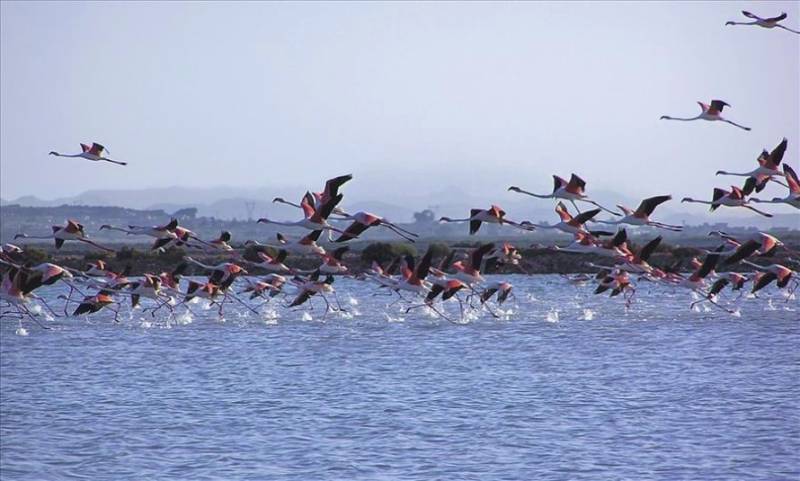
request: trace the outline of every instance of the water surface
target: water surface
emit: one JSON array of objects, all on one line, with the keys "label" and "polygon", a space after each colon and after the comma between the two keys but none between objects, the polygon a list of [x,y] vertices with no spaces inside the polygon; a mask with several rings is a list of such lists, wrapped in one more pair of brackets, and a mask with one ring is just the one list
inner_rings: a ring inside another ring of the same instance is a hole
[{"label": "water surface", "polygon": [[[742,299],[738,317],[710,308],[689,311],[690,295],[685,291],[642,284],[631,310],[621,300],[591,295],[591,287],[574,288],[556,276],[512,277],[517,293],[496,319],[484,314],[458,326],[423,311],[409,313],[361,283],[337,280],[338,295],[351,312],[321,319],[322,303],[312,311],[276,309],[259,318],[231,305],[223,320],[200,305],[191,306],[197,315],[173,322],[136,312],[115,325],[108,315],[52,320],[49,332],[26,323],[27,336],[17,335],[17,322],[4,318],[0,333],[0,473],[4,480],[79,479],[143,480],[322,479],[544,479],[719,480],[800,478],[800,326],[797,302],[772,291],[762,299]],[[446,311],[458,315],[455,302]],[[60,289],[46,294],[52,300]]]}]

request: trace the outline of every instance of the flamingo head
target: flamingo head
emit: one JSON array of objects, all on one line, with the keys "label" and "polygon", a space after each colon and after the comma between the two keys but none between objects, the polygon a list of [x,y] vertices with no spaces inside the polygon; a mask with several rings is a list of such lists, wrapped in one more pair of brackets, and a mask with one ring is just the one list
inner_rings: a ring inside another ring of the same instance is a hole
[{"label": "flamingo head", "polygon": [[259,218],[257,221],[257,223],[268,223],[270,222],[269,219],[265,218]]}]

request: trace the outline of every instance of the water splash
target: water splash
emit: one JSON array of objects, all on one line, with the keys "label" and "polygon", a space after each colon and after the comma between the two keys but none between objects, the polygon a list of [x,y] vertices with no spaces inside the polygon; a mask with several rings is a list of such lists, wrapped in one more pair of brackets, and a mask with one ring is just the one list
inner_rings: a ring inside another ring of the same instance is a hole
[{"label": "water splash", "polygon": [[181,314],[177,316],[175,316],[174,320],[175,324],[182,325],[187,325],[192,323],[194,318],[193,319],[193,315],[188,311],[186,311]]},{"label": "water splash", "polygon": [[551,309],[546,315],[545,321],[552,323],[558,323],[559,321],[559,311],[556,309]]},{"label": "water splash", "polygon": [[349,304],[353,306],[355,306],[359,304],[359,300],[351,296],[349,296],[348,301]]},{"label": "water splash", "polygon": [[38,315],[42,313],[42,306],[38,304],[32,304],[28,309],[31,313],[38,316]]},{"label": "water splash", "polygon": [[306,321],[312,321],[313,319],[313,318],[310,313],[306,312],[303,312],[303,314],[301,318],[301,320]]},{"label": "water splash", "polygon": [[29,334],[28,330],[26,328],[22,327],[18,327],[15,332],[16,335],[21,336],[28,336]]},{"label": "water splash", "polygon": [[740,308],[736,308],[731,314],[732,317],[741,318],[741,310]]},{"label": "water splash", "polygon": [[385,318],[386,318],[387,322],[404,322],[405,318],[401,316],[391,316],[388,312],[383,312]]},{"label": "water splash", "polygon": [[594,319],[594,312],[590,309],[584,309],[583,312],[583,320],[590,321]]}]

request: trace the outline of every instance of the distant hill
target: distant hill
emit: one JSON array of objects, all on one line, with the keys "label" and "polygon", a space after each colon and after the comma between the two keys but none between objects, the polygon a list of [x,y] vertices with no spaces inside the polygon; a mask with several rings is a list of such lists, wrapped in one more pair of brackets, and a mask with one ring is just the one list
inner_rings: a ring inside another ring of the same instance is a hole
[{"label": "distant hill", "polygon": [[[30,195],[11,200],[3,199],[0,205],[16,204],[34,207],[50,207],[69,205],[113,206],[144,210],[161,210],[171,213],[183,208],[196,207],[198,216],[226,220],[268,217],[280,220],[295,219],[300,214],[296,208],[271,202],[273,198],[279,196],[296,202],[305,188],[300,186],[246,188],[221,186],[203,188],[174,186],[162,188],[115,190],[90,190],[75,196],[46,200]],[[433,192],[393,191],[390,200],[382,200],[379,195],[359,192],[359,186],[354,185],[352,189],[345,188],[345,198],[341,206],[350,212],[365,211],[376,213],[396,222],[411,222],[415,212],[430,208],[437,216],[465,217],[471,208],[485,208],[495,203],[504,208],[510,219],[552,223],[558,221],[554,211],[555,201],[539,199],[500,190],[488,194],[474,194],[454,186],[445,186]],[[668,223],[694,225],[725,223],[735,226],[751,226],[763,229],[774,227],[800,228],[800,214],[787,212],[786,207],[774,207],[777,212],[772,219],[758,216],[744,210],[723,208],[712,214],[703,209],[674,200],[659,207],[655,219]],[[641,200],[609,191],[597,190],[591,192],[592,198],[611,209],[620,204],[635,208]],[[598,215],[598,219],[610,219],[611,215],[604,212]],[[593,206],[579,202],[579,207],[584,210]],[[565,201],[570,211],[575,211],[571,203]]]}]

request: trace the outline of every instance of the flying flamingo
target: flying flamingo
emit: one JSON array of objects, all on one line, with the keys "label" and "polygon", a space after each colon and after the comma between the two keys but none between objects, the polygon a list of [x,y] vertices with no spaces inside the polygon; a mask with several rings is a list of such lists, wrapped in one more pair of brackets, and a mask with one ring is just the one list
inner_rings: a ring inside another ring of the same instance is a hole
[{"label": "flying flamingo", "polygon": [[335,231],[341,234],[345,232],[328,224],[327,219],[333,209],[342,200],[342,194],[338,194],[317,209],[312,204],[306,194],[300,204],[305,216],[302,220],[294,222],[286,222],[276,221],[265,218],[258,219],[257,223],[262,223],[305,228],[312,231],[321,230]]},{"label": "flying flamingo", "polygon": [[[341,186],[353,178],[352,174],[347,174],[330,179],[326,181],[324,189],[322,192],[307,193],[314,200],[311,203],[315,209],[319,209],[326,203],[339,195],[338,191]],[[287,201],[281,197],[275,197],[272,202],[275,203],[281,203],[299,208],[303,207],[299,204]],[[333,207],[332,213],[339,215],[346,215],[344,211],[337,207]]]},{"label": "flying flamingo", "polygon": [[549,198],[569,200],[577,211],[580,212],[575,202],[577,200],[589,203],[613,215],[621,215],[604,207],[589,198],[585,193],[586,182],[581,178],[573,173],[570,178],[569,182],[557,175],[553,175],[554,183],[553,191],[548,195],[531,193],[515,186],[510,186],[507,190],[543,199]]},{"label": "flying flamingo", "polygon": [[313,296],[318,294],[322,298],[326,305],[325,316],[332,309],[330,303],[324,294],[332,293],[337,302],[339,311],[346,311],[341,305],[335,295],[335,291],[333,287],[334,277],[330,274],[323,280],[318,279],[320,275],[319,271],[315,271],[308,279],[297,277],[291,281],[298,287],[298,294],[294,300],[290,303],[288,307],[294,307],[302,305],[306,302]]},{"label": "flying flamingo", "polygon": [[384,226],[406,240],[411,242],[415,242],[414,237],[419,237],[415,233],[408,231],[398,226],[375,214],[360,211],[354,214],[349,214],[342,211],[341,215],[343,220],[349,220],[353,221],[339,238],[333,242],[344,242],[356,238],[363,232],[370,227]]},{"label": "flying flamingo", "polygon": [[49,155],[53,155],[63,157],[78,157],[93,161],[104,161],[124,166],[128,163],[109,159],[104,156],[108,151],[102,144],[94,143],[90,146],[81,143],[82,152],[78,154],[63,154],[53,151],[49,152]]},{"label": "flying flamingo", "polygon": [[789,31],[793,33],[800,34],[800,32],[781,25],[779,22],[787,18],[787,14],[785,12],[776,17],[764,18],[759,17],[747,11],[742,11],[742,13],[745,17],[755,20],[751,22],[740,22],[730,21],[726,22],[726,25],[752,25],[770,29],[777,27]]},{"label": "flying flamingo", "polygon": [[276,233],[277,244],[263,244],[256,241],[249,240],[245,242],[245,246],[266,247],[271,247],[308,255],[312,254],[323,255],[326,253],[325,249],[317,244],[318,239],[323,230],[316,230],[299,239],[289,238],[280,233]]},{"label": "flying flamingo", "polygon": [[710,210],[712,212],[721,206],[732,207],[744,207],[766,217],[772,217],[772,214],[766,213],[751,206],[747,205],[749,201],[746,197],[752,190],[755,185],[755,180],[752,178],[748,178],[743,189],[731,185],[731,191],[719,188],[714,188],[711,201],[697,200],[687,197],[683,198],[681,202],[698,203],[710,205]]},{"label": "flying flamingo", "polygon": [[682,231],[681,226],[665,224],[651,220],[650,217],[657,206],[667,201],[672,199],[671,195],[663,195],[644,199],[635,211],[627,207],[620,205],[616,206],[625,214],[621,219],[613,221],[605,221],[599,220],[595,222],[606,224],[627,224],[637,226],[650,226],[673,231]]},{"label": "flying flamingo", "polygon": [[[119,322],[118,318],[120,310],[109,307],[117,302],[111,297],[112,293],[104,289],[93,296],[87,296],[80,302],[78,306],[72,314],[72,316],[77,316],[85,314],[93,314],[105,308],[112,310],[115,314],[114,318],[115,322]],[[67,299],[67,303],[71,300]]]},{"label": "flying flamingo", "polygon": [[750,201],[757,203],[772,203],[777,204],[781,203],[789,205],[797,209],[800,209],[800,180],[795,172],[788,164],[784,164],[783,167],[785,177],[787,181],[789,192],[786,197],[775,197],[771,200],[764,200],[756,198],[751,198]]},{"label": "flying flamingo", "polygon": [[492,205],[489,209],[470,209],[470,217],[461,219],[454,219],[447,217],[441,217],[438,221],[447,223],[462,222],[469,222],[470,225],[469,234],[472,235],[476,234],[482,223],[490,223],[502,225],[507,224],[516,227],[520,229],[529,231],[534,228],[530,226],[525,226],[505,218],[506,212],[496,205]]},{"label": "flying flamingo", "polygon": [[[773,281],[777,281],[777,287],[782,288],[787,286],[792,278],[794,271],[791,269],[780,264],[774,264],[764,267],[746,260],[742,262],[760,271],[755,280],[751,293],[755,293],[768,285]],[[797,280],[794,287],[790,292],[791,294],[797,287]]]},{"label": "flying flamingo", "polygon": [[787,147],[788,141],[784,137],[777,147],[770,152],[763,150],[757,159],[759,167],[749,172],[741,173],[730,172],[721,170],[717,171],[715,175],[742,176],[756,179],[756,184],[755,191],[760,192],[765,187],[768,180],[772,180],[786,187],[788,186],[772,178],[775,176],[785,176],[781,172],[779,168]]},{"label": "flying flamingo", "polygon": [[54,239],[56,249],[60,249],[64,242],[68,240],[73,240],[80,241],[109,252],[115,252],[114,250],[96,243],[88,238],[83,225],[73,220],[67,220],[66,226],[51,226],[52,234],[40,236],[33,236],[22,233],[15,235],[15,239],[19,238],[38,239]]},{"label": "flying flamingo", "polygon": [[712,100],[710,105],[697,101],[701,108],[701,113],[695,117],[687,118],[680,118],[663,115],[660,119],[684,121],[704,120],[711,121],[722,121],[730,124],[747,131],[751,131],[751,128],[743,126],[722,117],[721,112],[725,106],[731,106],[722,100]]},{"label": "flying flamingo", "polygon": [[345,246],[339,248],[332,252],[323,256],[323,262],[318,269],[321,274],[344,274],[348,273],[348,268],[342,261],[342,257],[349,249],[349,247]]},{"label": "flying flamingo", "polygon": [[625,229],[620,229],[613,238],[607,241],[601,241],[591,234],[580,232],[576,234],[573,242],[565,247],[554,246],[552,249],[557,251],[586,254],[594,254],[609,257],[625,258],[631,254],[625,246],[627,238],[627,234]]},{"label": "flying flamingo", "polygon": [[559,223],[551,225],[539,224],[530,224],[537,228],[550,229],[556,229],[573,235],[579,232],[587,232],[584,226],[585,223],[593,219],[602,209],[595,209],[583,212],[573,217],[568,211],[565,205],[559,201],[555,207],[555,211],[559,216],[561,220]]},{"label": "flying flamingo", "polygon": [[172,219],[169,223],[159,226],[153,226],[149,227],[130,225],[126,228],[105,224],[100,226],[99,230],[110,230],[124,232],[130,235],[144,235],[153,237],[157,239],[167,238],[168,239],[175,239],[177,236],[174,231],[178,226],[178,219]]},{"label": "flying flamingo", "polygon": [[4,301],[16,310],[14,311],[0,312],[0,318],[4,315],[15,314],[19,317],[20,327],[21,329],[21,319],[26,315],[38,325],[44,329],[51,329],[41,323],[30,310],[27,305],[30,299],[30,293],[25,293],[25,287],[28,275],[23,270],[13,267],[4,272],[0,278],[0,300]]}]

